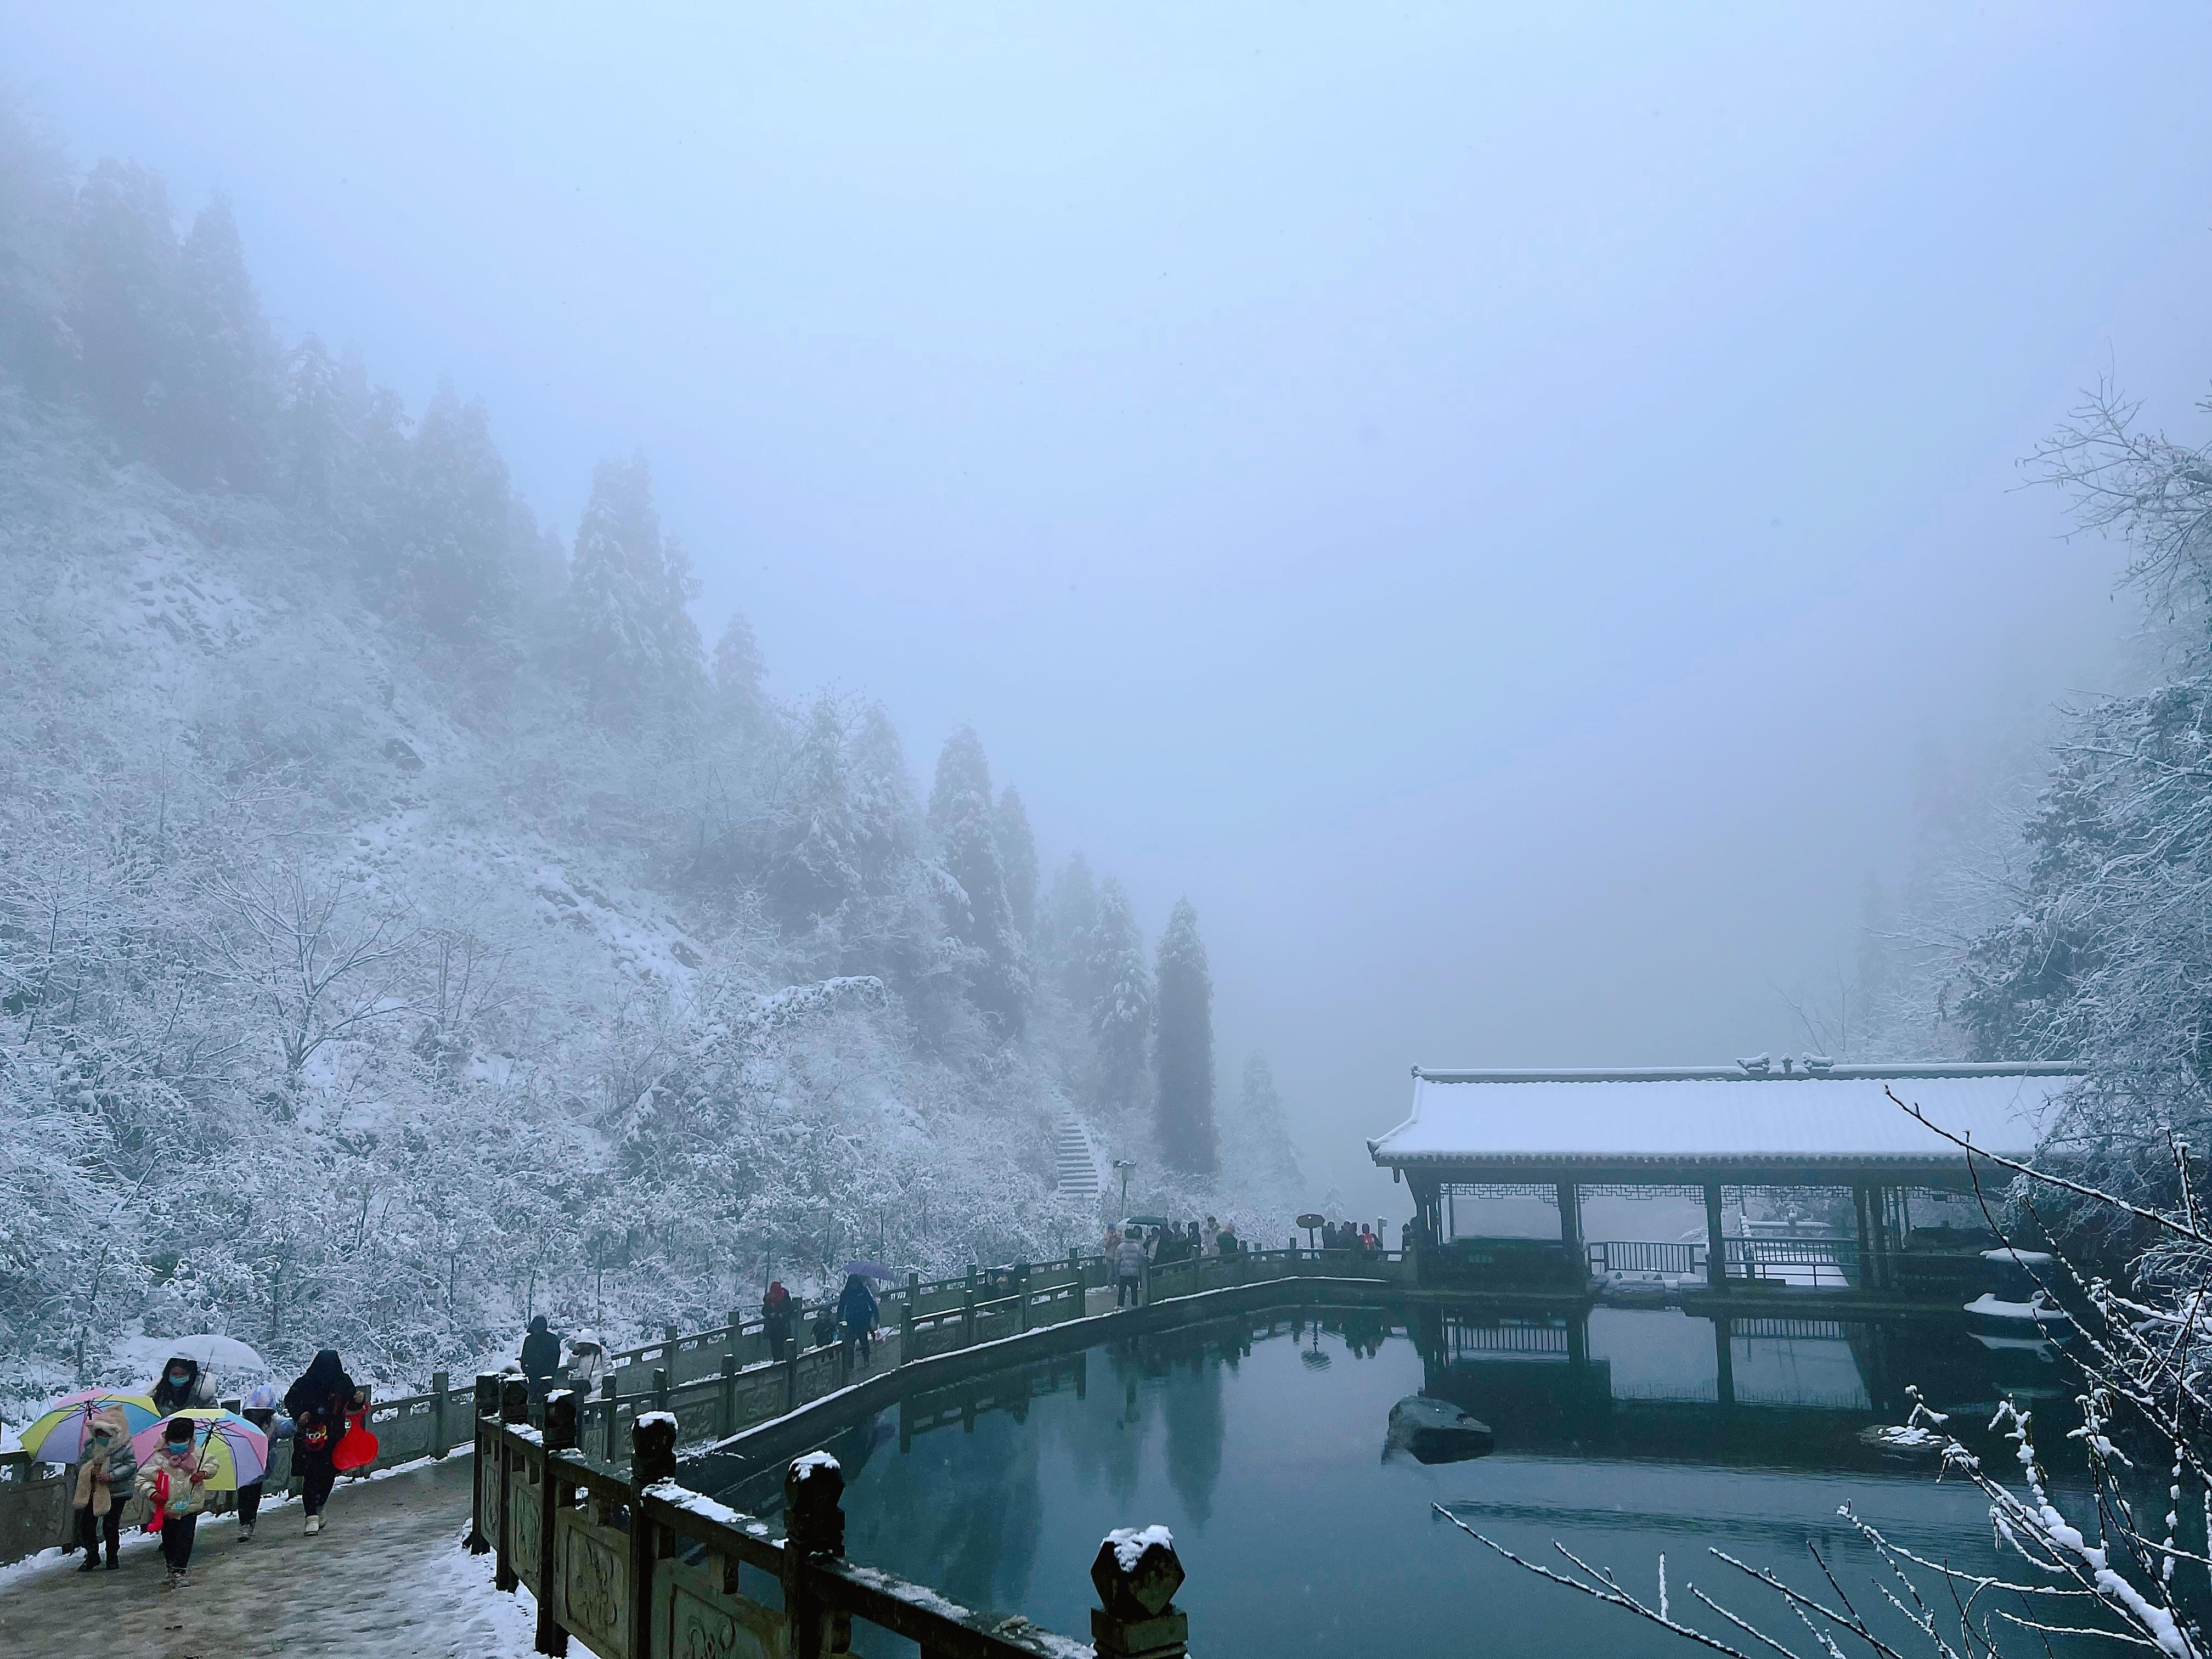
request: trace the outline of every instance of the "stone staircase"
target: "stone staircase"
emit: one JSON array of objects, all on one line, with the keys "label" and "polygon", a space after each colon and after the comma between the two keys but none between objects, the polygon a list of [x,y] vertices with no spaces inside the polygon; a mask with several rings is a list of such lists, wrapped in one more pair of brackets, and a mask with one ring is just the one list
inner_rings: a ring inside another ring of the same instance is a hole
[{"label": "stone staircase", "polygon": [[1054,1141],[1056,1186],[1061,1192],[1095,1198],[1102,1190],[1099,1158],[1085,1127],[1072,1110],[1063,1110],[1059,1118]]}]

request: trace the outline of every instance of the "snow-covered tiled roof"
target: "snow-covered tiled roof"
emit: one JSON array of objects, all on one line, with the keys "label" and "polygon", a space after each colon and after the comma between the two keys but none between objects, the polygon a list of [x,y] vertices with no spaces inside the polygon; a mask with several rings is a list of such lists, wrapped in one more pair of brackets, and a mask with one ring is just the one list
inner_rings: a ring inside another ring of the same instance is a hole
[{"label": "snow-covered tiled roof", "polygon": [[1758,1071],[1733,1067],[1526,1071],[1415,1069],[1413,1115],[1369,1146],[1376,1164],[1644,1165],[1958,1164],[1960,1151],[1902,1110],[1886,1091],[1979,1148],[2017,1158],[2032,1154],[2054,1103],[2080,1073],[2075,1066],[2027,1064],[1979,1065],[1929,1063]]}]

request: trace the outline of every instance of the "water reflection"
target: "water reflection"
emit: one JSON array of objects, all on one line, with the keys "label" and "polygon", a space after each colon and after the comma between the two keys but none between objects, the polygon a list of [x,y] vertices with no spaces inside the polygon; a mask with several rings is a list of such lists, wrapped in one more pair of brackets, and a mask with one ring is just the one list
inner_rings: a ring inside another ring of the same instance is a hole
[{"label": "water reflection", "polygon": [[[1900,1416],[1908,1382],[1969,1423],[2020,1382],[2055,1392],[2056,1369],[2040,1358],[1984,1347],[1955,1320],[1875,1325],[1767,1316],[1716,1321],[1662,1308],[1504,1316],[1474,1306],[1321,1310],[1122,1341],[909,1399],[832,1438],[848,1474],[848,1553],[984,1608],[1021,1613],[1072,1634],[1087,1630],[1089,1559],[1108,1527],[1159,1520],[1175,1530],[1191,1579],[1180,1598],[1209,1649],[1297,1655],[1358,1650],[1457,1656],[1479,1629],[1485,1653],[1676,1653],[1671,1639],[1617,1613],[1527,1580],[1434,1516],[1434,1501],[1522,1553],[1548,1555],[1552,1539],[1644,1583],[1661,1551],[1689,1552],[1710,1575],[1709,1544],[1804,1577],[1808,1540],[1864,1581],[1874,1559],[1837,1512],[1840,1504],[1952,1560],[1996,1564],[1978,1496],[1859,1440],[1862,1429]],[[1492,1428],[1496,1452],[1470,1462],[1377,1462],[1393,1406],[1411,1395],[1459,1407]],[[772,1478],[721,1494],[738,1507],[772,1515],[779,1498]],[[900,1645],[874,1632],[861,1650],[887,1655]],[[2049,1411],[2043,1432],[2057,1446],[2067,1425]]]}]

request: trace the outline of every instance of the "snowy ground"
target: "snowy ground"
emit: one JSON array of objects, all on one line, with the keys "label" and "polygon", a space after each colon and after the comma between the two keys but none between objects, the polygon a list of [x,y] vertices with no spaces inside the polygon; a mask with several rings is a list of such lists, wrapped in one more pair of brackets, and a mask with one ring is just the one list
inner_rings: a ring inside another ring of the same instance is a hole
[{"label": "snowy ground", "polygon": [[241,1544],[231,1517],[201,1523],[186,1589],[165,1592],[158,1540],[142,1533],[126,1536],[119,1571],[79,1575],[76,1559],[50,1552],[0,1572],[0,1659],[96,1652],[106,1659],[229,1659],[230,1656],[345,1655],[364,1659],[520,1659],[532,1653],[534,1607],[526,1590],[510,1597],[492,1590],[490,1556],[470,1556],[460,1546],[469,1505],[469,1460],[458,1456],[362,1482],[343,1482],[332,1497],[322,1535],[308,1540],[297,1502],[264,1504],[254,1540]]}]

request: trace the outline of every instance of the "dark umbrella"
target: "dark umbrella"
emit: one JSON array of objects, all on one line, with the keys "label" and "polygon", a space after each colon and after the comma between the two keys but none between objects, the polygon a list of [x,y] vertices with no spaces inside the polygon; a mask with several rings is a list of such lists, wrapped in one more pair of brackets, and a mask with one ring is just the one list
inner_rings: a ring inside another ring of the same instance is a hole
[{"label": "dark umbrella", "polygon": [[856,1275],[884,1282],[895,1282],[898,1276],[896,1273],[878,1263],[869,1261],[855,1261],[848,1263],[846,1271],[848,1275]]}]

